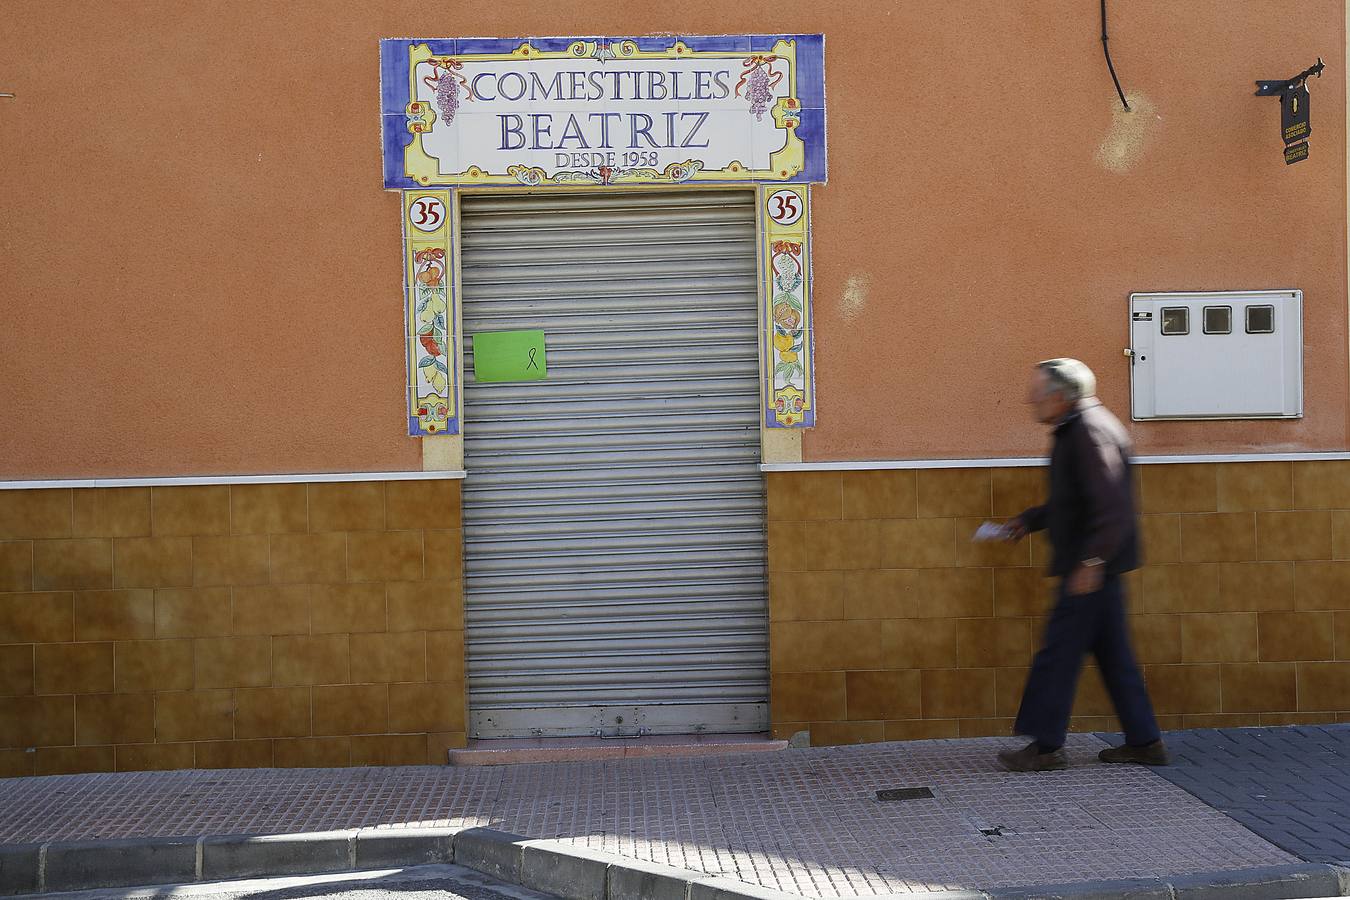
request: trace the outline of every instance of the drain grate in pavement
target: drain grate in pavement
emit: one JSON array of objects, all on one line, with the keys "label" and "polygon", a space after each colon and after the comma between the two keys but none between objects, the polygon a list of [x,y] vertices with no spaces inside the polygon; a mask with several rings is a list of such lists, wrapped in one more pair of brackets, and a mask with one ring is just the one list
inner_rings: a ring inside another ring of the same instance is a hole
[{"label": "drain grate in pavement", "polygon": [[925,787],[913,787],[879,790],[875,793],[878,801],[897,801],[934,798],[931,788]]}]

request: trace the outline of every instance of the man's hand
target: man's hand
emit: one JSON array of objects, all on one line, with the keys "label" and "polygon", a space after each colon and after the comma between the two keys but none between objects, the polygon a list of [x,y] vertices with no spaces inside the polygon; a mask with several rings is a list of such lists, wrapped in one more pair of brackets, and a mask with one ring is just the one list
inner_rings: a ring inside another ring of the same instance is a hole
[{"label": "man's hand", "polygon": [[1066,581],[1066,589],[1068,594],[1072,596],[1079,596],[1094,593],[1101,589],[1104,579],[1103,566],[1099,565],[1089,566],[1080,564],[1071,572]]},{"label": "man's hand", "polygon": [[1006,535],[1005,539],[1007,542],[1014,543],[1019,541],[1027,535],[1028,531],[1020,516],[1008,520],[1004,524]]}]

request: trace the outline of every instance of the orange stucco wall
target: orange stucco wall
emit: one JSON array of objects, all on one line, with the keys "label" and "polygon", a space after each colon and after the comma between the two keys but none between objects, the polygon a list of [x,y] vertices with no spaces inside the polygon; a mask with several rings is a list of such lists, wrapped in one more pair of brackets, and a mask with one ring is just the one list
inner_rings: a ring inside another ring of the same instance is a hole
[{"label": "orange stucco wall", "polygon": [[[0,348],[0,478],[415,469],[422,465],[418,440],[406,436],[399,198],[380,189],[378,38],[387,36],[818,32],[826,33],[830,184],[812,190],[819,427],[805,438],[806,459],[1039,454],[1045,438],[1020,407],[1026,364],[1048,355],[1077,354],[1099,369],[1107,402],[1125,408],[1126,295],[1132,290],[1299,287],[1306,292],[1306,418],[1301,422],[1148,425],[1135,430],[1144,451],[1345,448],[1347,440],[1344,103],[1344,8],[1341,0],[1305,1],[1296,16],[1264,0],[1136,0],[1111,4],[1114,60],[1139,109],[1112,139],[1114,96],[1100,53],[1096,5],[1074,0],[932,0],[824,5],[803,0],[670,7],[506,2],[435,12],[427,4],[135,5],[93,2],[66,16],[39,0],[9,3],[0,37],[0,91],[0,151],[7,189],[0,210],[0,292],[6,313]],[[1251,97],[1253,79],[1288,75],[1322,55],[1330,76],[1314,83],[1312,159],[1286,170],[1279,156],[1277,101]]]}]

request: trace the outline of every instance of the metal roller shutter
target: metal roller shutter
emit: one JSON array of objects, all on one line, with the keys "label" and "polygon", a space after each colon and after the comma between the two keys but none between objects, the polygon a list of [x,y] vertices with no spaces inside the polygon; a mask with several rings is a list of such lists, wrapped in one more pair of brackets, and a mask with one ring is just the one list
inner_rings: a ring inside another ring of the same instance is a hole
[{"label": "metal roller shutter", "polygon": [[[461,196],[460,237],[465,374],[465,570],[470,734],[475,737],[759,731],[767,728],[767,652],[765,500],[760,472],[755,194],[745,189]],[[540,382],[477,383],[473,376],[471,335],[481,331],[545,330],[548,379]]]}]

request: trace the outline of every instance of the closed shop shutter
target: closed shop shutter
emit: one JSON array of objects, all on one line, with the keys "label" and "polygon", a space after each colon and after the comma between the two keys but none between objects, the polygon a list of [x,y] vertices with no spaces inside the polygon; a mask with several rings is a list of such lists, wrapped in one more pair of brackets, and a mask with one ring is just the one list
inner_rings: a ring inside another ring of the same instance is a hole
[{"label": "closed shop shutter", "polygon": [[[767,729],[766,537],[760,453],[755,202],[751,190],[684,190],[463,195],[459,203],[465,378],[465,574],[470,735],[476,737],[761,731]],[[546,381],[478,383],[473,376],[472,334],[537,329],[546,332]]]}]

